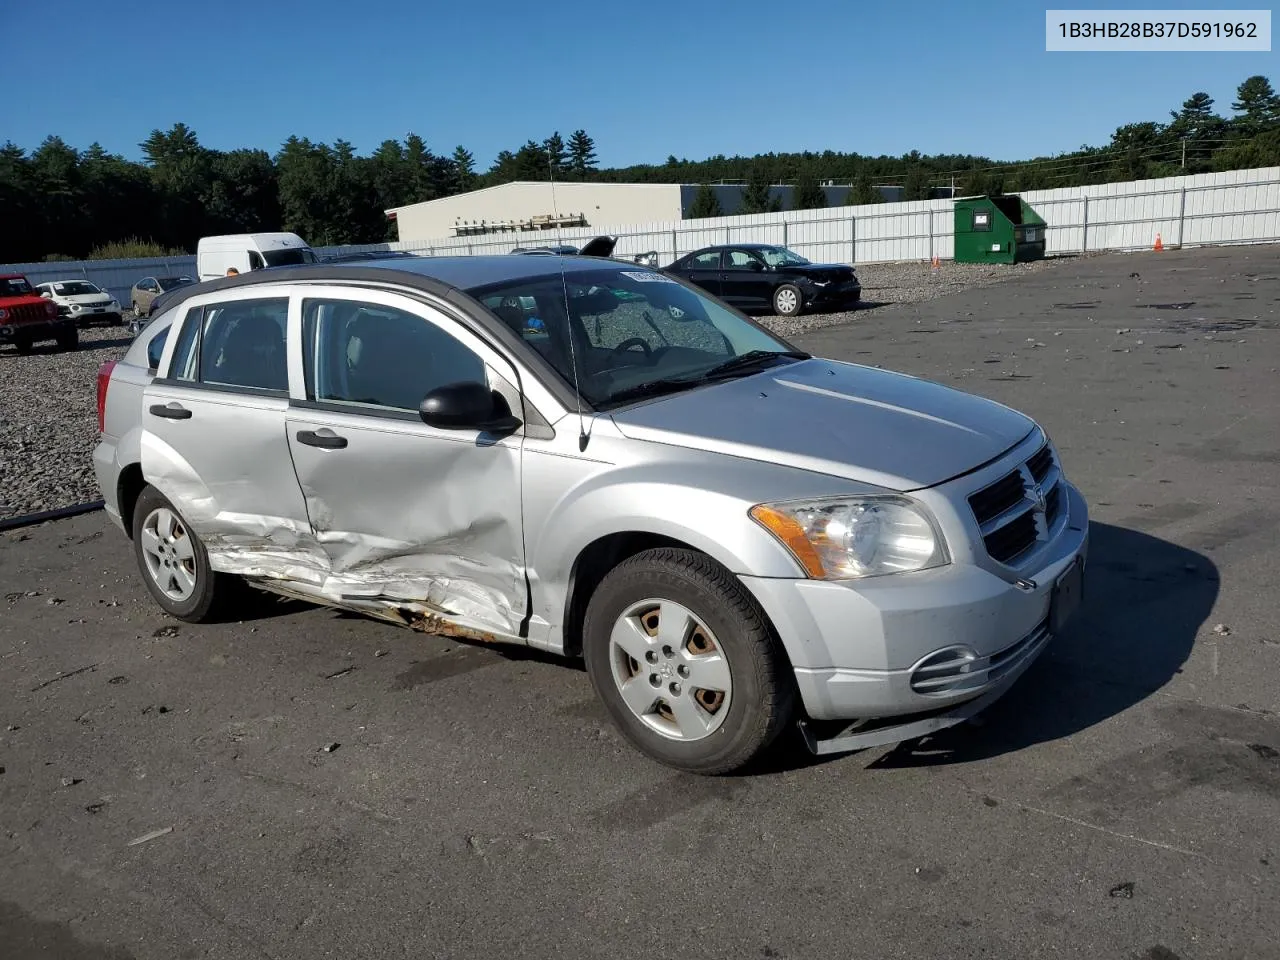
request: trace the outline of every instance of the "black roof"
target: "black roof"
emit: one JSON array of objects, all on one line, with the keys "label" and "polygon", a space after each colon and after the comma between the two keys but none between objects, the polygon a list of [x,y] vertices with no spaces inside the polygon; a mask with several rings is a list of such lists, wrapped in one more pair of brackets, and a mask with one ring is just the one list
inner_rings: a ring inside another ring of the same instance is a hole
[{"label": "black roof", "polygon": [[693,253],[699,253],[716,250],[726,250],[730,249],[753,250],[773,249],[784,248],[783,244],[774,244],[749,242],[747,243],[716,244],[700,248]]}]

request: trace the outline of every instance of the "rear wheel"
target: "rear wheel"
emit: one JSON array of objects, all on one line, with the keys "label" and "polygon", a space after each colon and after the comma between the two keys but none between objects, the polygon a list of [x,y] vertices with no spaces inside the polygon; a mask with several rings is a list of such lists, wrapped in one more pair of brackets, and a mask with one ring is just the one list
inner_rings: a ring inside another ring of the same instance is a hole
[{"label": "rear wheel", "polygon": [[72,351],[78,349],[79,341],[78,329],[73,326],[60,331],[54,336],[58,347],[65,351]]},{"label": "rear wheel", "polygon": [[149,592],[166,613],[188,622],[205,622],[219,618],[240,586],[236,577],[212,571],[205,548],[173,506],[156,488],[147,485],[138,497],[133,514],[133,544],[138,565]]},{"label": "rear wheel", "polygon": [[773,305],[774,311],[777,315],[787,317],[798,315],[801,311],[803,304],[802,294],[798,287],[792,284],[784,284],[776,289],[773,295]]},{"label": "rear wheel", "polygon": [[723,774],[742,768],[766,751],[790,720],[794,709],[794,686],[788,663],[761,609],[737,579],[714,560],[693,550],[661,548],[640,553],[609,572],[590,600],[584,624],[583,647],[589,677],[617,726],[640,751],[668,766],[700,774]]}]

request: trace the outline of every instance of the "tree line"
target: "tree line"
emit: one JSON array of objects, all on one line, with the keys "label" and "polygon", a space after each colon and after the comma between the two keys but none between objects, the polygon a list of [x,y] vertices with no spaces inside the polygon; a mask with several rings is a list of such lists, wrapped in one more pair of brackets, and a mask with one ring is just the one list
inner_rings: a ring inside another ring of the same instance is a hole
[{"label": "tree line", "polygon": [[502,151],[486,171],[478,172],[473,154],[463,146],[437,154],[419,135],[384,142],[368,156],[359,156],[349,142],[318,143],[292,136],[273,154],[252,147],[221,152],[202,146],[195,132],[180,122],[167,131],[155,130],[140,145],[143,161],[133,162],[93,144],[83,152],[52,135],[30,153],[9,142],[0,152],[0,263],[190,252],[204,235],[283,229],[296,232],[315,246],[381,242],[396,237],[384,210],[517,180],[573,179],[623,183],[702,183],[689,216],[715,216],[721,212],[710,183],[745,182],[743,212],[766,212],[780,207],[770,192],[770,184],[793,183],[792,208],[808,209],[827,205],[823,181],[852,185],[843,201],[849,205],[880,201],[879,185],[901,186],[906,199],[926,199],[934,187],[953,187],[962,194],[1013,192],[1280,164],[1280,100],[1267,77],[1254,75],[1240,84],[1226,117],[1207,93],[1195,92],[1167,120],[1130,123],[1114,131],[1107,145],[1010,163],[972,155],[867,156],[833,151],[713,157],[695,162],[670,155],[665,163],[600,169],[593,140],[583,129]]}]

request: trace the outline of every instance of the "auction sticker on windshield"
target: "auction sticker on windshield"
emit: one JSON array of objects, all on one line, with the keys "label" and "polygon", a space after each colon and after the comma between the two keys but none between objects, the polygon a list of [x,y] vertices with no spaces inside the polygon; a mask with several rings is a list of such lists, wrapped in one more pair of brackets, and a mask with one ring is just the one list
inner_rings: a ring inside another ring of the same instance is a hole
[{"label": "auction sticker on windshield", "polygon": [[662,274],[657,273],[622,271],[622,275],[640,282],[663,282],[675,284],[677,282]]}]

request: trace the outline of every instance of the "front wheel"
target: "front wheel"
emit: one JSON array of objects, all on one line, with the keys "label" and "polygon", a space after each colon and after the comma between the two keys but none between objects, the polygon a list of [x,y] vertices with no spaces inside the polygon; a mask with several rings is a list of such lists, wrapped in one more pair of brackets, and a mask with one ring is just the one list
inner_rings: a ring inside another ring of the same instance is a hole
[{"label": "front wheel", "polygon": [[778,316],[788,317],[797,315],[801,312],[803,304],[802,294],[798,287],[792,284],[784,284],[776,289],[773,295],[773,305],[774,311]]},{"label": "front wheel", "polygon": [[59,349],[66,351],[73,351],[78,349],[79,341],[78,329],[73,326],[58,332],[55,336],[55,340]]},{"label": "front wheel", "polygon": [[232,576],[213,572],[204,546],[169,501],[155,488],[148,484],[138,498],[133,515],[133,543],[137,562],[149,592],[166,613],[186,622],[199,623],[218,619],[234,594],[237,582]]},{"label": "front wheel", "polygon": [[779,643],[758,604],[735,577],[713,559],[689,549],[658,548],[636,555],[609,572],[591,598],[584,623],[583,646],[588,675],[616,725],[639,750],[665,765],[698,774],[723,774],[742,768],[769,749],[794,712],[794,682]]}]

